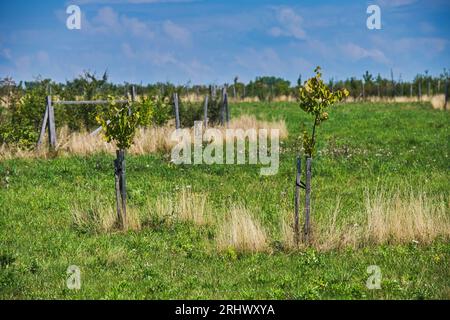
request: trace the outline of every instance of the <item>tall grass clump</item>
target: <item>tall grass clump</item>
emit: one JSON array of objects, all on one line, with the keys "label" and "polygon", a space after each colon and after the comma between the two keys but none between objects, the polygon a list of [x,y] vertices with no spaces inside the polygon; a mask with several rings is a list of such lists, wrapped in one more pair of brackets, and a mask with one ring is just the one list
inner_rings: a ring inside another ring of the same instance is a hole
[{"label": "tall grass clump", "polygon": [[448,203],[443,198],[437,199],[430,199],[425,192],[419,192],[415,193],[411,191],[409,194],[403,195],[397,192],[390,195],[384,191],[379,191],[373,195],[367,194],[366,199],[367,231],[367,240],[371,243],[403,243],[413,241],[424,243],[429,243],[439,237],[450,238],[450,219]]},{"label": "tall grass clump", "polygon": [[[71,212],[74,225],[81,231],[87,233],[107,233],[119,230],[119,225],[116,210],[110,205],[106,205],[92,200],[88,206],[84,206],[77,204],[72,207]],[[127,213],[127,221],[124,230],[132,230],[136,231],[141,229],[141,223],[138,210],[135,208],[130,207]]]},{"label": "tall grass clump", "polygon": [[[442,198],[431,198],[424,192],[407,192],[378,189],[372,192],[366,191],[361,211],[343,214],[340,198],[336,200],[334,208],[324,218],[312,220],[312,235],[309,245],[321,251],[348,248],[357,248],[367,246],[383,244],[394,244],[417,243],[428,244],[437,239],[450,239],[450,215],[448,199]],[[296,246],[292,233],[293,227],[291,221],[291,215],[283,215],[281,219],[280,230],[281,241],[286,249],[292,250],[303,249],[307,245],[301,243]]]},{"label": "tall grass clump", "polygon": [[173,196],[161,196],[154,200],[149,200],[147,205],[151,218],[160,221],[171,224],[177,222],[190,222],[199,226],[203,226],[211,223],[211,213],[210,215],[211,208],[208,203],[207,198],[207,194],[201,193],[195,193],[189,188],[183,188]]},{"label": "tall grass clump", "polygon": [[218,226],[219,230],[216,240],[219,251],[227,250],[231,248],[239,252],[259,252],[268,250],[268,237],[266,232],[257,220],[256,221],[245,207],[239,205],[231,207],[231,210],[223,223]]}]

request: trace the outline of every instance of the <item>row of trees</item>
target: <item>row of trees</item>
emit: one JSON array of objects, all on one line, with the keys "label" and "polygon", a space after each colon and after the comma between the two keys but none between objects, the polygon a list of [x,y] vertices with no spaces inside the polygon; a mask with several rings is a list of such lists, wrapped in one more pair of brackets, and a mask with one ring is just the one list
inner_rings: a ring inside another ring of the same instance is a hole
[{"label": "row of trees", "polygon": [[[37,140],[39,130],[46,105],[46,96],[50,94],[60,100],[106,100],[111,98],[124,99],[128,96],[131,83],[115,84],[108,81],[108,74],[98,75],[88,72],[84,74],[65,83],[56,83],[48,79],[37,79],[33,81],[17,83],[10,78],[0,79],[0,144],[7,142],[31,148]],[[240,82],[238,77],[234,78],[232,83],[221,87],[213,85],[176,85],[169,83],[159,83],[136,86],[137,95],[148,99],[141,99],[141,107],[152,113],[152,124],[163,125],[173,117],[173,95],[176,91],[181,98],[179,102],[181,126],[191,126],[195,120],[202,119],[203,113],[202,99],[208,94],[210,98],[208,102],[209,122],[219,122],[222,90],[227,90],[229,97],[239,99],[250,97],[256,97],[263,101],[270,101],[276,97],[285,96],[298,97],[299,88],[303,84],[300,76],[294,87],[289,81],[275,77],[259,77],[247,84]],[[327,84],[331,91],[336,91],[346,89],[353,98],[372,96],[388,97],[393,96],[416,96],[441,93],[445,92],[450,73],[446,69],[438,76],[432,76],[427,72],[416,76],[412,82],[405,82],[400,79],[395,80],[392,72],[390,80],[379,75],[375,77],[368,72],[364,73],[361,79],[354,78],[338,81],[331,79]],[[57,106],[55,117],[59,126],[66,125],[72,130],[92,129],[97,126],[96,116],[109,111],[107,105]],[[194,103],[182,98],[188,95],[198,96],[200,102]]]}]

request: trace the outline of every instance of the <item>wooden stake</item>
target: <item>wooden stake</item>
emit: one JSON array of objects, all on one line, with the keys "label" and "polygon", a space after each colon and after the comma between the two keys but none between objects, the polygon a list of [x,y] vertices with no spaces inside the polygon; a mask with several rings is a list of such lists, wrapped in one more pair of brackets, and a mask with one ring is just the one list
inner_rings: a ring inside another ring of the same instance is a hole
[{"label": "wooden stake", "polygon": [[209,97],[210,96],[206,95],[204,103],[204,127],[207,128],[208,126],[208,101]]},{"label": "wooden stake", "polygon": [[445,97],[444,110],[447,110],[447,107],[449,95],[449,81],[447,78],[446,82],[445,93]]},{"label": "wooden stake", "polygon": [[37,144],[37,148],[38,147],[42,144],[47,126],[48,118],[48,111],[49,113],[48,103],[47,103],[43,119],[41,127],[40,134]]},{"label": "wooden stake", "polygon": [[418,87],[418,96],[420,102],[422,95],[421,84],[422,86],[421,80],[419,80]]},{"label": "wooden stake", "polygon": [[49,127],[48,125],[49,131],[49,144],[51,149],[55,149],[56,147],[57,140],[56,139],[56,131],[54,113],[54,108],[52,104],[52,100],[51,96],[47,96],[48,115]]},{"label": "wooden stake", "polygon": [[126,205],[127,201],[126,188],[126,181],[125,158],[125,150],[117,150],[116,153],[117,158],[114,160],[115,174],[115,179],[116,201],[116,206],[118,218],[120,225],[123,229],[127,229],[127,210]]},{"label": "wooden stake", "polygon": [[121,228],[123,228],[124,222],[123,223],[122,209],[121,211],[122,206],[120,188],[120,176],[119,161],[118,156],[117,158],[114,162],[115,176],[115,190],[116,202],[117,218]]},{"label": "wooden stake", "polygon": [[221,111],[221,115],[220,124],[223,126],[225,122],[225,87],[223,87],[222,92],[222,100]]},{"label": "wooden stake", "polygon": [[301,174],[301,158],[297,156],[296,167],[296,183],[295,192],[294,205],[295,209],[294,224],[294,239],[297,246],[299,242],[299,196],[300,192]]},{"label": "wooden stake", "polygon": [[136,87],[134,86],[132,86],[131,91],[131,101],[134,102],[136,101]]},{"label": "wooden stake", "polygon": [[176,125],[176,129],[180,129],[180,125],[179,108],[178,99],[178,95],[175,91],[173,98],[174,96],[174,103],[175,115]]},{"label": "wooden stake", "polygon": [[312,158],[307,157],[309,158],[306,158],[306,189],[305,210],[305,215],[304,236],[304,240],[305,242],[309,242],[311,229],[310,228],[310,216],[311,210],[310,206],[311,194],[311,177],[312,175],[311,170]]},{"label": "wooden stake", "polygon": [[226,115],[226,123],[228,129],[229,127],[230,117],[230,113],[228,101],[228,97],[227,92],[225,87],[224,100],[224,107]]}]

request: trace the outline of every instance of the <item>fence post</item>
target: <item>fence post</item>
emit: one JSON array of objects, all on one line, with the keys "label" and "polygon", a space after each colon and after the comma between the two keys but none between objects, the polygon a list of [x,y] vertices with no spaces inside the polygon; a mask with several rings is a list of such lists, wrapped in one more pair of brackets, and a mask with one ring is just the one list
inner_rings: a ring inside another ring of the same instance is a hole
[{"label": "fence post", "polygon": [[419,80],[418,85],[418,95],[419,101],[421,101],[422,93],[422,88],[421,84],[422,86],[421,80]]},{"label": "fence post", "polygon": [[447,110],[448,99],[449,95],[449,81],[447,78],[446,82],[445,93],[445,97],[444,110]]},{"label": "fence post", "polygon": [[230,117],[230,113],[228,101],[228,96],[226,87],[225,86],[224,97],[224,101],[223,99],[225,114],[226,112],[226,122],[227,128],[229,127]]},{"label": "fence post", "polygon": [[41,127],[40,134],[37,144],[37,148],[38,147],[42,144],[47,126],[49,110],[48,105],[48,100],[46,106],[46,107],[42,123]]},{"label": "fence post", "polygon": [[362,82],[362,97],[364,101],[365,99],[365,85],[363,80]]},{"label": "fence post", "polygon": [[305,242],[309,242],[310,238],[310,221],[311,205],[310,200],[311,202],[311,177],[312,175],[311,170],[312,158],[308,157],[307,159],[306,157],[306,188],[305,209],[305,215],[304,236],[304,240]]},{"label": "fence post", "polygon": [[206,95],[204,103],[204,127],[207,128],[208,126],[208,101],[209,97],[210,96]]},{"label": "fence post", "polygon": [[176,129],[180,129],[180,125],[179,110],[178,98],[178,94],[175,92],[173,97],[174,99],[175,118],[176,122]]},{"label": "fence post", "polygon": [[136,87],[133,85],[131,88],[131,101],[134,102],[136,101]]},{"label": "fence post", "polygon": [[55,118],[54,117],[54,108],[52,104],[52,100],[51,96],[47,96],[48,116],[49,126],[49,140],[50,148],[55,150],[57,141],[56,138]]},{"label": "fence post", "polygon": [[295,210],[294,221],[294,239],[297,246],[299,242],[299,195],[300,191],[301,175],[301,160],[300,156],[297,157],[296,166],[296,184],[295,191],[294,206]]},{"label": "fence post", "polygon": [[225,87],[223,87],[222,90],[222,101],[221,108],[220,113],[221,111],[220,121],[220,125],[222,125],[222,127],[225,123]]}]

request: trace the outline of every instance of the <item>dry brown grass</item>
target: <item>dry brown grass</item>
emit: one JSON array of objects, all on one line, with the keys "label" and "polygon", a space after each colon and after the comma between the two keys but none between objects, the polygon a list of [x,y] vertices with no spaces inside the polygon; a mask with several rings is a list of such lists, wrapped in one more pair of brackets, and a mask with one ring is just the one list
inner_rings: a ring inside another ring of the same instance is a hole
[{"label": "dry brown grass", "polygon": [[251,129],[257,129],[255,130],[265,129],[269,130],[274,129],[279,129],[279,135],[280,139],[284,139],[288,137],[288,131],[284,120],[279,120],[271,122],[272,121],[267,121],[257,120],[255,116],[251,115],[243,115],[239,118],[230,120],[229,129],[244,129],[242,130]]},{"label": "dry brown grass", "polygon": [[[411,97],[407,95],[404,96],[388,97],[369,96],[365,97],[364,101],[373,102],[418,102],[419,98],[415,95]],[[420,101],[429,102],[433,105],[433,108],[438,109],[443,109],[444,101],[444,94],[439,94],[437,95],[422,95]],[[295,102],[297,101],[296,97],[288,95],[276,96],[272,101],[275,102]],[[182,97],[183,100],[194,102],[204,102],[204,97],[202,96],[191,95]],[[247,97],[242,99],[238,98],[236,102],[245,102],[256,103],[262,101],[257,97]],[[350,97],[346,98],[345,102],[358,102],[363,101],[362,96],[356,98]],[[229,98],[232,102],[234,100],[230,95]]]},{"label": "dry brown grass", "polygon": [[[443,94],[439,95],[436,95],[431,97],[430,101],[432,105],[433,108],[436,109],[443,110],[445,106],[445,95]],[[450,109],[450,105],[447,105],[447,110]]]},{"label": "dry brown grass", "polygon": [[117,223],[117,219],[116,214],[112,206],[98,204],[96,201],[92,201],[89,207],[83,207],[77,204],[73,206],[71,211],[74,224],[79,228],[84,231],[91,231],[100,233],[105,232],[109,232],[116,228]]},{"label": "dry brown grass", "polygon": [[[92,136],[87,132],[76,132],[70,133],[66,126],[57,131],[58,133],[56,153],[48,153],[47,139],[44,139],[44,143],[38,150],[25,150],[5,145],[0,145],[0,160],[4,160],[16,158],[48,158],[56,155],[60,156],[75,155],[88,155],[103,152],[114,154],[117,149],[115,143],[107,143],[101,134]],[[138,130],[135,136],[133,145],[129,148],[128,153],[135,155],[140,155],[159,152],[169,153],[173,146],[176,145],[176,141],[171,141],[171,134],[174,128],[171,124],[163,127],[142,128]],[[241,118],[235,119],[230,122],[230,128],[241,128],[245,130],[250,128],[261,129],[280,129],[280,139],[286,138],[288,134],[285,122],[281,120],[273,122],[257,120],[254,116],[242,116]],[[223,138],[226,138],[224,126],[218,128],[223,131]],[[194,137],[193,128],[190,128],[191,136]]]},{"label": "dry brown grass", "polygon": [[411,193],[405,196],[395,192],[391,197],[385,192],[381,191],[372,196],[367,195],[366,200],[367,228],[367,240],[372,243],[402,243],[414,241],[422,243],[429,243],[438,237],[450,237],[450,218],[448,212],[448,204],[442,199],[432,200],[424,193]]},{"label": "dry brown grass", "polygon": [[149,200],[147,203],[147,207],[150,212],[150,215],[160,220],[170,223],[178,221],[191,222],[196,225],[201,226],[213,223],[212,222],[211,208],[208,202],[207,194],[201,193],[193,193],[190,188],[183,188],[176,194],[175,198],[167,196],[162,196],[157,198],[156,201]]},{"label": "dry brown grass", "polygon": [[[373,194],[367,193],[365,207],[363,214],[364,219],[359,223],[354,222],[355,217],[342,217],[339,198],[336,202],[336,206],[327,219],[313,220],[312,225],[313,230],[310,245],[316,249],[325,251],[333,249],[340,249],[349,247],[355,248],[367,245],[382,244],[422,243],[427,244],[438,238],[450,239],[450,219],[448,202],[443,199],[431,199],[424,193],[411,193],[407,194],[398,192],[393,193],[377,190]],[[284,245],[287,249],[301,249],[306,246],[303,242],[297,246],[294,240],[292,223],[294,218],[290,215],[284,215],[281,222],[281,238]]]},{"label": "dry brown grass", "polygon": [[231,248],[239,252],[258,252],[267,251],[269,247],[267,233],[257,220],[255,220],[246,208],[238,205],[232,207],[228,217],[218,226],[219,232],[216,239],[217,247],[221,251]]},{"label": "dry brown grass", "polygon": [[[104,233],[115,231],[120,231],[119,227],[117,215],[115,208],[111,205],[105,205],[92,200],[89,206],[84,207],[77,204],[73,206],[71,211],[74,224],[79,228],[85,232]],[[123,231],[132,230],[136,231],[141,229],[141,223],[138,210],[132,207],[127,207],[127,220]]]}]

